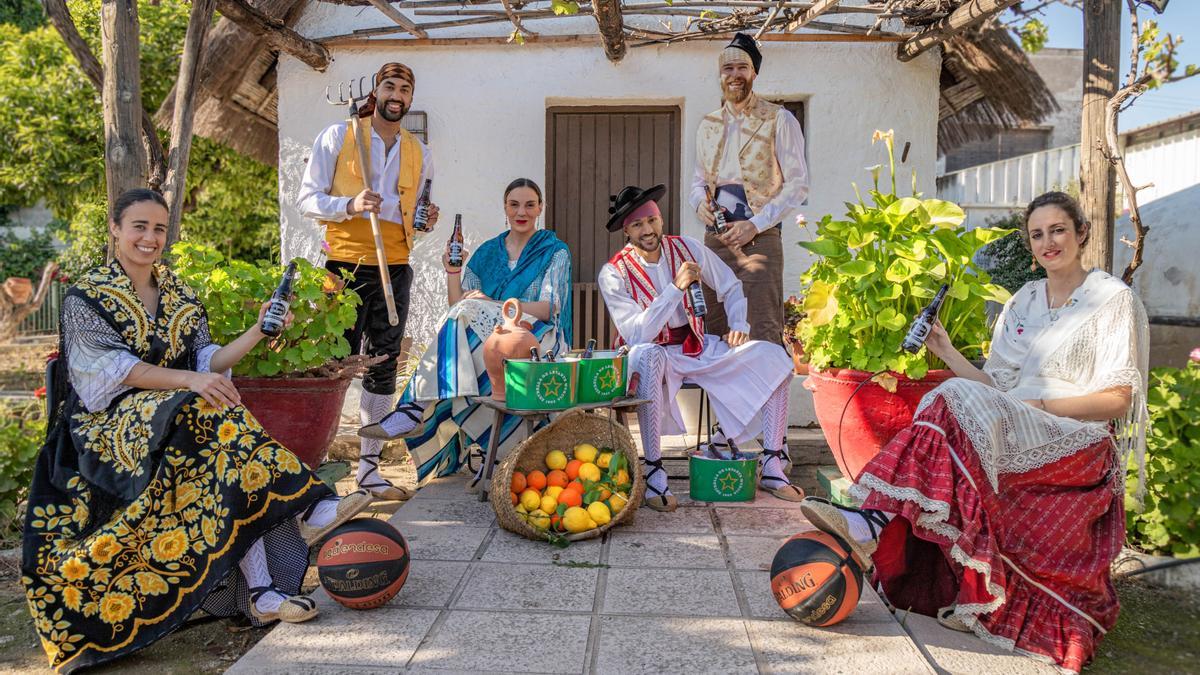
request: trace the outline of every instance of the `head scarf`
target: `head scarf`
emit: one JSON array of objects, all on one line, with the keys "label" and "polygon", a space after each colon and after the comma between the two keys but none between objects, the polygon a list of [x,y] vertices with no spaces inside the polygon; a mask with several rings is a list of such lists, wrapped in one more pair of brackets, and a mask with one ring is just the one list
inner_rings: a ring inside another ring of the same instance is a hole
[{"label": "head scarf", "polygon": [[652,200],[650,200],[637,207],[624,219],[622,227],[636,221],[647,217],[654,216],[661,218],[661,212],[656,202]]},{"label": "head scarf", "polygon": [[385,80],[391,78],[396,78],[407,81],[415,90],[415,77],[410,67],[398,62],[384,63],[373,77],[372,84],[372,89],[367,98],[366,102],[359,107],[359,117],[368,117],[374,114],[376,104],[375,87]]}]

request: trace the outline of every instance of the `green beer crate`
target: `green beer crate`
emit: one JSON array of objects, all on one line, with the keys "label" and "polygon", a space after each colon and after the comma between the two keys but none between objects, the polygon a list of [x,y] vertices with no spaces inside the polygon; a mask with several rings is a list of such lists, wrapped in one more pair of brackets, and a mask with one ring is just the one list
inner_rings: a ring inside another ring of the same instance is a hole
[{"label": "green beer crate", "polygon": [[733,460],[721,460],[695,455],[689,456],[689,493],[692,500],[714,502],[753,501],[756,489],[757,467],[757,457],[745,452],[749,459]]},{"label": "green beer crate", "polygon": [[551,362],[526,359],[506,359],[504,363],[506,398],[507,407],[520,410],[562,410],[574,406],[577,401],[577,362],[567,360]]},{"label": "green beer crate", "polygon": [[617,351],[595,351],[592,358],[578,360],[578,403],[605,403],[624,396],[626,392],[627,356],[623,355],[618,356]]}]

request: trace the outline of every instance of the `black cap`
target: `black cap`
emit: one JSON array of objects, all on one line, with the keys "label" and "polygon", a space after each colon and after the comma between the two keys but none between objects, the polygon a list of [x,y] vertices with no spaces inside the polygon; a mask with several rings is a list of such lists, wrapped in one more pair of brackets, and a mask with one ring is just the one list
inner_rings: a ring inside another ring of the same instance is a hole
[{"label": "black cap", "polygon": [[745,33],[737,33],[726,47],[740,49],[748,54],[756,74],[761,71],[762,55],[753,37]]},{"label": "black cap", "polygon": [[614,196],[610,196],[611,205],[608,210],[610,217],[606,225],[607,231],[614,232],[622,229],[626,217],[640,206],[650,201],[657,201],[666,193],[666,185],[659,184],[645,190],[635,186],[627,186]]}]

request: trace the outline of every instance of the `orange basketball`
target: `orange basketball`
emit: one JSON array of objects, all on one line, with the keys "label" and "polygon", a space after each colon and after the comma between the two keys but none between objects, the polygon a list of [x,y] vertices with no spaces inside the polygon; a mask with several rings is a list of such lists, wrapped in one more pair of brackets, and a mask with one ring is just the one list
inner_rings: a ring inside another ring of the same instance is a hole
[{"label": "orange basketball", "polygon": [[551,470],[547,476],[547,483],[549,486],[566,487],[569,481],[567,474],[561,470]]},{"label": "orange basketball", "polygon": [[526,476],[520,472],[514,471],[510,487],[511,491],[519,495],[522,492],[527,488]]},{"label": "orange basketball", "polygon": [[317,554],[318,578],[328,595],[341,604],[352,609],[372,609],[384,605],[398,593],[407,579],[410,559],[407,544],[400,532],[385,521],[373,518],[359,518],[348,521],[336,528],[328,535]]},{"label": "orange basketball", "polygon": [[574,459],[569,461],[565,469],[565,471],[569,479],[573,481],[578,478],[580,468],[584,462]]},{"label": "orange basketball", "polygon": [[545,488],[547,484],[547,479],[545,474],[538,470],[530,471],[526,476],[527,487],[539,491],[539,492]]},{"label": "orange basketball", "polygon": [[771,569],[771,587],[773,595],[780,606],[789,616],[807,625],[819,627],[831,626],[847,618],[854,610],[859,600],[862,587],[862,571],[849,546],[842,539],[820,531],[799,533],[787,540],[775,555]]}]

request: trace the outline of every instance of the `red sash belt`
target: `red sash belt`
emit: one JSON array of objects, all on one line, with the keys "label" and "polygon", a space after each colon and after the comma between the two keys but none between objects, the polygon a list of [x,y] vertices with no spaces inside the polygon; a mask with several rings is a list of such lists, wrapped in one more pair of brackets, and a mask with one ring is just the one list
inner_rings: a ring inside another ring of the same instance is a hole
[{"label": "red sash belt", "polygon": [[677,345],[683,345],[690,337],[694,336],[690,325],[685,325],[677,327],[668,327],[661,333],[655,341],[655,344],[666,346]]}]

